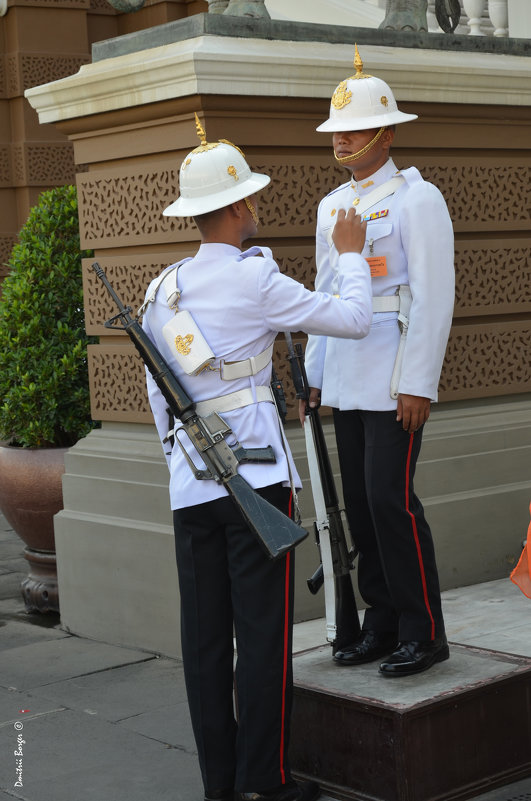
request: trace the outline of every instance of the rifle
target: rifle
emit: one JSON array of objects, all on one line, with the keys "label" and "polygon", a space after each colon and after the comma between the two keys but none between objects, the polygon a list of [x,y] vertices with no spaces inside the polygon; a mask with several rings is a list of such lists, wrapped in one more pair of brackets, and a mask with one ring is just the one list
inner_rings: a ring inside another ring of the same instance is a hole
[{"label": "rifle", "polygon": [[285,395],[281,381],[276,374],[274,367],[272,370],[272,378],[270,386],[272,391],[280,420],[284,425],[287,415],[287,407]]},{"label": "rifle", "polygon": [[212,479],[223,485],[240,510],[246,523],[258,540],[269,558],[276,560],[308,536],[308,532],[259,495],[237,472],[238,464],[248,462],[275,462],[273,448],[246,449],[238,443],[232,449],[226,441],[233,431],[215,411],[203,418],[196,413],[195,404],[186,392],[163,357],[144,331],[137,320],[131,316],[131,307],[125,307],[109,282],[102,268],[96,261],[91,267],[107,289],[120,312],[105,322],[105,328],[126,331],[147,367],[168,405],[170,413],[182,423],[177,431],[184,430],[205,463],[206,470],[197,468],[176,435],[176,439],[196,479]]},{"label": "rifle", "polygon": [[285,333],[296,397],[306,402],[304,427],[312,491],[317,519],[314,524],[316,542],[320,552],[321,563],[307,583],[311,593],[316,594],[324,583],[327,630],[327,640],[332,643],[333,653],[354,641],[361,631],[350,573],[356,553],[348,547],[342,512],[339,507],[338,497],[318,409],[309,407],[309,387],[305,369],[302,347],[298,343],[294,351],[291,334]]}]

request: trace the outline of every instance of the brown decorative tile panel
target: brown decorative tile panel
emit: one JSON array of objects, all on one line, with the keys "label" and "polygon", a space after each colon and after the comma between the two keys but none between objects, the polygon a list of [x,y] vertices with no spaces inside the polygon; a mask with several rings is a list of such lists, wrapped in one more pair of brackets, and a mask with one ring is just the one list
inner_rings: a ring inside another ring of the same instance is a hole
[{"label": "brown decorative tile panel", "polygon": [[28,177],[28,186],[39,186],[48,184],[63,185],[74,183],[75,179],[75,171],[72,146],[70,142],[64,143],[52,143],[39,145],[33,144],[26,145],[26,158]]},{"label": "brown decorative tile panel", "polygon": [[145,382],[145,371],[142,361],[135,351],[134,346],[126,341],[110,345],[106,344],[88,346],[88,364],[91,393],[91,412],[94,420],[152,423],[153,419],[149,407]]},{"label": "brown decorative tile panel", "polygon": [[177,249],[171,252],[141,255],[137,253],[130,255],[125,254],[118,257],[104,257],[83,260],[83,284],[86,326],[87,333],[94,335],[119,336],[118,331],[114,334],[104,327],[103,323],[117,312],[113,302],[102,283],[90,267],[96,260],[104,270],[110,283],[126,305],[130,305],[135,314],[144,300],[146,289],[150,282],[154,278],[167,266],[187,256],[192,255],[194,251],[188,249],[181,251]]},{"label": "brown decorative tile panel", "polygon": [[15,234],[0,234],[0,274],[3,278],[7,272],[6,263],[10,257],[12,250],[17,238]]},{"label": "brown decorative tile panel", "polygon": [[[90,172],[78,176],[82,245],[86,247],[113,247],[122,245],[185,241],[197,239],[196,229],[189,218],[165,218],[162,214],[163,209],[178,196],[178,171],[174,161],[153,164],[152,168],[139,170],[135,163],[130,169],[122,168]],[[338,170],[334,165],[330,166],[328,157],[322,157],[323,164],[310,164],[302,157],[277,156],[251,163],[252,169],[272,176],[272,182],[260,195],[261,236],[313,236],[318,202],[324,191],[338,185]]]},{"label": "brown decorative tile panel", "polygon": [[25,145],[14,145],[11,152],[12,160],[12,178],[14,186],[25,186],[27,179],[26,163],[25,154]]},{"label": "brown decorative tile panel", "polygon": [[22,95],[25,89],[54,81],[77,73],[82,64],[89,63],[90,57],[85,54],[60,55],[48,54],[20,54],[8,57],[8,68],[7,93],[10,98]]},{"label": "brown decorative tile panel", "polygon": [[531,364],[529,357],[531,350],[531,321],[504,322],[472,325],[455,325],[452,330],[446,354],[439,388],[441,400],[457,400],[463,398],[475,398],[525,392],[531,390]]},{"label": "brown decorative tile panel", "polygon": [[468,242],[456,242],[456,298],[455,313],[456,317],[491,314],[511,314],[531,311],[531,240],[521,240],[503,241],[499,240],[478,245]]},{"label": "brown decorative tile panel", "polygon": [[0,187],[6,187],[11,186],[12,179],[11,160],[11,155],[9,146],[5,145],[0,145]]},{"label": "brown decorative tile panel", "polygon": [[188,241],[197,239],[197,231],[190,218],[166,218],[161,211],[177,197],[177,172],[173,163],[163,165],[159,163],[150,168],[139,169],[137,164],[125,172],[124,169],[82,173],[77,176],[81,242],[82,248],[97,248]]},{"label": "brown decorative tile panel", "polygon": [[345,172],[340,170],[335,164],[331,164],[328,156],[316,157],[311,161],[306,157],[282,156],[260,160],[252,164],[254,171],[271,175],[271,182],[260,194],[260,216],[262,220],[264,235],[297,235],[314,236],[318,204],[324,195],[345,181]]},{"label": "brown decorative tile panel", "polygon": [[[178,194],[178,172],[174,161],[156,163],[149,169],[140,169],[134,162],[130,169],[120,168],[86,173],[78,177],[83,225],[83,243],[85,247],[111,247],[133,242],[152,243],[189,240],[196,237],[189,219],[162,217],[162,211]],[[486,230],[527,229],[529,225],[531,190],[529,171],[524,165],[489,167],[480,166],[446,167],[424,164],[423,171],[446,195],[456,230]],[[325,156],[315,157],[311,164],[305,156],[281,156],[257,159],[252,165],[253,169],[271,175],[272,182],[261,194],[262,236],[313,236],[318,202],[324,194],[343,180],[344,174]],[[502,191],[508,181],[511,185],[511,192]]]},{"label": "brown decorative tile panel", "polygon": [[434,164],[421,159],[416,162],[424,178],[437,186],[445,197],[456,231],[467,230],[529,230],[529,222],[531,215],[531,163],[524,161],[506,164],[492,163],[478,160],[477,164]]},{"label": "brown decorative tile panel", "polygon": [[6,58],[0,53],[0,98],[4,98],[7,96],[6,81]]},{"label": "brown decorative tile panel", "polygon": [[35,144],[29,143],[13,146],[11,150],[13,179],[13,186],[26,186],[43,187],[52,185],[57,186],[75,183],[75,170],[72,146],[70,142],[61,143],[53,142]]},{"label": "brown decorative tile panel", "polygon": [[22,91],[20,87],[18,63],[18,58],[14,55],[10,55],[5,58],[6,69],[5,92],[7,97],[15,97],[21,95]]}]

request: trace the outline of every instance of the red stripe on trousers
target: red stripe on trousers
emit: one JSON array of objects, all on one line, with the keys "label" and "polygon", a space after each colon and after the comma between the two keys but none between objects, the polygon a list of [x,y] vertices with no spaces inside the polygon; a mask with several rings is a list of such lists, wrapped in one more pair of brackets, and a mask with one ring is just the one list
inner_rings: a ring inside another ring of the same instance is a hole
[{"label": "red stripe on trousers", "polygon": [[280,752],[280,763],[281,783],[284,784],[286,780],[284,766],[285,734],[285,715],[288,656],[289,626],[289,573],[291,552],[288,552],[286,556],[285,596],[285,610],[284,633],[284,653],[283,676],[281,723]]},{"label": "red stripe on trousers", "polygon": [[431,621],[431,639],[433,640],[435,636],[435,625],[429,602],[427,588],[425,572],[420,545],[416,521],[414,514],[410,511],[409,504],[409,492],[411,456],[413,443],[414,434],[411,433],[406,468],[406,488],[405,492],[406,512],[410,515],[412,523],[412,528],[418,556],[425,605]]},{"label": "red stripe on trousers", "polygon": [[[283,676],[281,720],[280,755],[280,763],[281,783],[285,785],[286,779],[284,765],[285,737],[285,714],[287,677],[288,661],[289,625],[289,602],[290,580],[290,562],[291,554],[289,551],[286,556],[285,593],[284,641]],[[293,494],[290,493],[288,512],[288,516],[292,518],[292,502]]]}]

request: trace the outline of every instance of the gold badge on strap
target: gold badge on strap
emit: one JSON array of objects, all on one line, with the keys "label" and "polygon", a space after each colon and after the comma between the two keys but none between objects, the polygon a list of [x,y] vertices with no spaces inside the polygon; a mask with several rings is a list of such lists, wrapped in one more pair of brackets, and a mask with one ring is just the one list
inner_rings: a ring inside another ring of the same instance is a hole
[{"label": "gold badge on strap", "polygon": [[193,334],[188,334],[184,337],[178,335],[175,339],[175,345],[178,352],[183,355],[188,355],[191,351],[191,344],[194,338]]}]

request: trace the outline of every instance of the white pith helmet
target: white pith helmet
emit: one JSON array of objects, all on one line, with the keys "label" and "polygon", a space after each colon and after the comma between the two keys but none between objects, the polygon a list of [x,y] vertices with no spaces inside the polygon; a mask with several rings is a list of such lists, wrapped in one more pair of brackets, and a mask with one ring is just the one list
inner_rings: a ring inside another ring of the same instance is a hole
[{"label": "white pith helmet", "polygon": [[245,198],[263,188],[271,181],[269,176],[251,172],[241,150],[227,140],[211,143],[206,142],[206,135],[196,114],[196,122],[197,132],[201,139],[201,145],[189,153],[182,162],[180,170],[180,197],[163,211],[164,216],[195,216],[219,209]]},{"label": "white pith helmet", "polygon": [[398,110],[397,104],[391,89],[387,83],[376,77],[363,73],[363,65],[356,44],[354,64],[356,68],[356,74],[341,82],[336,88],[331,100],[329,119],[317,127],[316,131],[325,132],[354,131],[385,127],[417,119],[417,115],[404,113]]}]

